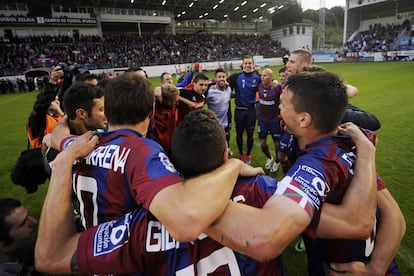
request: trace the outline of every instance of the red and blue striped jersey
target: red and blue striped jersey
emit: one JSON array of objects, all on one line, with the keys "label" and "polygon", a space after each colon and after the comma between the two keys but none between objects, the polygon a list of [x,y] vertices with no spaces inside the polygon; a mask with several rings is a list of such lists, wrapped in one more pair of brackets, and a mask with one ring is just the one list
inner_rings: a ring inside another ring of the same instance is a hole
[{"label": "red and blue striped jersey", "polygon": [[[111,273],[120,274],[143,270],[150,275],[277,275],[284,275],[281,257],[265,263],[259,263],[244,255],[237,253],[213,240],[205,235],[201,235],[196,241],[189,243],[181,243],[174,240],[169,234],[166,228],[153,216],[142,207],[115,221],[108,222],[89,229],[82,233],[78,243],[77,256],[79,268],[82,273]],[[274,192],[278,181],[267,176],[260,175],[256,177],[239,179],[232,194],[232,200],[261,208]]]},{"label": "red and blue striped jersey", "polygon": [[[350,137],[344,136],[333,136],[326,137],[307,145],[305,149],[301,151],[294,165],[290,168],[285,177],[279,184],[278,194],[283,194],[296,201],[306,210],[311,218],[311,223],[305,231],[304,235],[308,260],[308,270],[311,275],[323,275],[322,262],[348,262],[357,260],[367,262],[374,246],[375,232],[374,228],[372,239],[366,240],[342,240],[334,239],[324,240],[316,238],[316,229],[318,225],[320,217],[322,202],[328,202],[334,204],[340,204],[348,186],[352,180],[354,163],[356,158],[356,148]],[[379,176],[377,178],[377,189],[381,190],[385,188],[385,184]]]},{"label": "red and blue striped jersey", "polygon": [[84,227],[88,228],[103,222],[115,219],[141,206],[148,208],[153,198],[159,191],[168,186],[183,181],[176,171],[161,146],[154,141],[143,137],[139,133],[129,129],[121,129],[115,131],[100,133],[99,143],[93,151],[84,158],[83,162],[79,163],[73,179],[73,187],[80,203],[80,210]]},{"label": "red and blue striped jersey", "polygon": [[279,106],[280,102],[280,95],[282,92],[282,87],[283,86],[279,85],[275,88],[270,87],[266,88],[260,83],[258,91],[259,99],[259,104],[257,105],[258,119],[268,122],[269,121],[281,121]]}]

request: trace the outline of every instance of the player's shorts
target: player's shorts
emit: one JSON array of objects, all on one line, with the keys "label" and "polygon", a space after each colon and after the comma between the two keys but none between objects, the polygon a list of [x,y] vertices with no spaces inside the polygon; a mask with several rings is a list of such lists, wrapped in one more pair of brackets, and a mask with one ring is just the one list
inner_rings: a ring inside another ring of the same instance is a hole
[{"label": "player's shorts", "polygon": [[224,128],[224,129],[226,137],[226,141],[229,142],[230,139],[231,127],[229,126],[225,127]]},{"label": "player's shorts", "polygon": [[292,149],[293,142],[294,136],[285,131],[284,130],[281,134],[279,147],[278,151],[288,154]]},{"label": "player's shorts", "polygon": [[258,135],[259,139],[266,139],[267,135],[271,134],[273,141],[279,141],[281,136],[281,132],[280,121],[274,121],[260,120],[259,118],[258,123]]},{"label": "player's shorts", "polygon": [[255,106],[249,107],[251,108],[243,107],[237,107],[236,105],[234,116],[235,114],[234,121],[235,119],[236,130],[242,130],[247,129],[245,130],[249,133],[253,133],[255,126],[257,117],[256,112]]}]

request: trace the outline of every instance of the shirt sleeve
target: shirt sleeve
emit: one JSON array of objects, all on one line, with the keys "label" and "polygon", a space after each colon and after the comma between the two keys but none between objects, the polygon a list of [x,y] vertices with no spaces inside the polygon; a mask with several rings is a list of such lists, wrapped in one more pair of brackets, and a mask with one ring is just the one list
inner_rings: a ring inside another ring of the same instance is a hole
[{"label": "shirt sleeve", "polygon": [[81,233],[77,247],[77,261],[80,272],[87,274],[121,274],[138,272],[144,269],[143,258],[143,253],[145,249],[145,238],[146,218],[148,214],[147,210],[143,208],[139,208],[133,212],[125,215],[117,220],[109,221],[88,229]]},{"label": "shirt sleeve", "polygon": [[279,183],[278,187],[275,194],[283,195],[293,200],[307,212],[310,218],[313,218],[315,212],[319,210],[326,194],[327,193],[328,185],[324,176],[322,164],[313,158],[303,158],[302,156],[300,162],[296,162]]},{"label": "shirt sleeve", "polygon": [[156,142],[147,140],[147,147],[143,144],[139,145],[134,152],[134,154],[128,158],[127,169],[130,171],[125,175],[128,175],[132,193],[137,203],[141,204],[142,203],[144,207],[148,209],[155,195],[161,190],[169,186],[182,182],[183,180],[178,173],[166,154]]}]

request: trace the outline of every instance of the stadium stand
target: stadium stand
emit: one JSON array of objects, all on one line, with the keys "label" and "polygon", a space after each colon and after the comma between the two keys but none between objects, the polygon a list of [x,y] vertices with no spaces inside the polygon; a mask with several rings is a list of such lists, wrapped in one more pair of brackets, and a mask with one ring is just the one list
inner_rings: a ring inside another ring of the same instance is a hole
[{"label": "stadium stand", "polygon": [[414,50],[414,45],[411,45],[411,39],[406,45],[401,41],[405,41],[402,38],[406,37],[407,35],[411,36],[411,25],[408,19],[402,24],[395,25],[393,24],[388,24],[384,25],[380,23],[370,25],[368,30],[364,30],[356,33],[351,40],[348,41],[345,46],[347,49],[347,51],[357,52],[362,51],[367,51],[380,52],[404,50]]},{"label": "stadium stand", "polygon": [[30,68],[44,66],[49,67],[62,62],[68,64],[78,64],[89,69],[115,68],[136,66],[187,63],[198,61],[211,61],[239,59],[244,55],[261,55],[265,57],[280,57],[286,52],[267,36],[233,35],[231,41],[224,35],[197,34],[175,35],[163,35],[145,34],[141,35],[109,34],[102,37],[96,36],[81,36],[78,42],[73,37],[65,36],[47,36],[0,38],[0,76],[15,75],[20,75]]}]

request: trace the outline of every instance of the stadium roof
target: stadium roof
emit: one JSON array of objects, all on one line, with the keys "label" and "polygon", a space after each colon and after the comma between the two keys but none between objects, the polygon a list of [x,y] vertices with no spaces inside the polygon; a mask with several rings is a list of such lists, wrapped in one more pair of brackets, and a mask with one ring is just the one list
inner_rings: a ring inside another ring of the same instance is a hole
[{"label": "stadium roof", "polygon": [[175,20],[186,20],[193,19],[214,20],[223,21],[228,18],[233,21],[241,21],[245,20],[250,22],[270,17],[274,13],[292,3],[296,3],[296,0],[96,0],[82,1],[78,0],[73,2],[81,2],[84,6],[88,1],[92,6],[119,8],[128,8],[159,11],[170,11],[174,16]]}]

